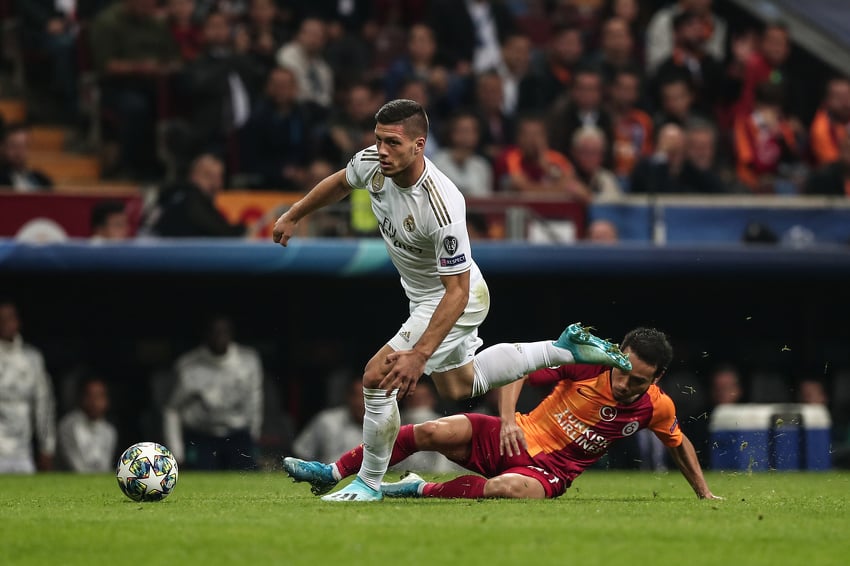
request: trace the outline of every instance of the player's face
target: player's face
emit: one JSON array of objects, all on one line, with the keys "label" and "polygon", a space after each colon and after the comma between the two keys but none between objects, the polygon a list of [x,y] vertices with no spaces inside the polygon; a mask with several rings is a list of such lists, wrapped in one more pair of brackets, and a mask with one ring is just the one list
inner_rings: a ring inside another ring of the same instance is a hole
[{"label": "player's face", "polygon": [[379,156],[381,171],[385,177],[392,178],[407,170],[423,154],[425,143],[425,137],[414,138],[406,134],[403,124],[377,124],[375,128],[376,144]]},{"label": "player's face", "polygon": [[615,400],[621,403],[627,404],[633,402],[647,391],[650,386],[658,379],[654,376],[657,368],[645,362],[636,355],[630,348],[625,348],[624,353],[628,355],[633,367],[631,372],[625,372],[616,368],[612,368],[611,381],[612,392]]}]

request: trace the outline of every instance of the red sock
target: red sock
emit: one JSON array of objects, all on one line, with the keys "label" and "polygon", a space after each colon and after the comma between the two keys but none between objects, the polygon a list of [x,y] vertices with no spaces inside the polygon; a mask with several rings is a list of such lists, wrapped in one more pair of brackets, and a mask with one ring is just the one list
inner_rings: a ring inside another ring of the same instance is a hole
[{"label": "red sock", "polygon": [[[413,425],[406,425],[401,427],[393,448],[389,464],[391,466],[403,460],[417,451],[414,436]],[[337,468],[342,478],[344,478],[357,473],[361,466],[363,458],[363,446],[361,445],[345,453],[336,463]]]},{"label": "red sock", "polygon": [[483,477],[474,475],[464,475],[443,483],[427,483],[424,488],[422,495],[426,497],[443,498],[463,498],[476,499],[484,497],[484,487],[487,479]]}]

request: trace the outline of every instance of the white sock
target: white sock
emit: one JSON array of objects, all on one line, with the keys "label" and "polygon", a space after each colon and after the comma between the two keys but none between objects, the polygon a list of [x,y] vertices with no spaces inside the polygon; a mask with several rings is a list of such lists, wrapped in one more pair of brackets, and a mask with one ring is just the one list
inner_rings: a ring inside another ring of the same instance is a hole
[{"label": "white sock", "polygon": [[340,472],[336,463],[332,463],[331,465],[330,463],[331,471],[333,476],[336,481],[340,481],[342,478],[342,476]]},{"label": "white sock", "polygon": [[364,388],[365,413],[363,427],[363,460],[358,475],[368,486],[379,491],[381,482],[387,470],[394,443],[400,429],[400,419],[395,389],[388,398],[385,390]]},{"label": "white sock", "polygon": [[492,389],[514,382],[529,373],[538,369],[566,364],[575,362],[573,356],[568,350],[555,347],[551,341],[541,341],[532,343],[498,344],[490,347],[477,354],[473,360],[474,376],[472,397],[481,395]]}]

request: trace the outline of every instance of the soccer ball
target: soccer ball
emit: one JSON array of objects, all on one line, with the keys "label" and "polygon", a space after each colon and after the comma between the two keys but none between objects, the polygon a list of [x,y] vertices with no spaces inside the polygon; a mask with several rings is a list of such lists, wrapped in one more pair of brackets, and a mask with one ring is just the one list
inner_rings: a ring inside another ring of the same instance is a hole
[{"label": "soccer ball", "polygon": [[133,445],[123,452],[117,464],[116,476],[120,489],[126,496],[135,501],[158,501],[164,499],[173,491],[178,479],[178,468],[176,460],[170,451],[165,446],[152,442],[141,442]]}]

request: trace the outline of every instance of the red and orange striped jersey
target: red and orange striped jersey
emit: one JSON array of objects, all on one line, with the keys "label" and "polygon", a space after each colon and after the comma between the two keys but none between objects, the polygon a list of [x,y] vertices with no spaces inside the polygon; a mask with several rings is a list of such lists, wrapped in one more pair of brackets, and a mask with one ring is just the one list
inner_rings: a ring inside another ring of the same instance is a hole
[{"label": "red and orange striped jersey", "polygon": [[683,440],[672,400],[656,385],[651,385],[647,392],[631,404],[620,404],[613,397],[611,386],[611,369],[604,366],[573,364],[539,370],[529,375],[529,383],[536,384],[557,382],[552,392],[529,414],[517,414],[517,424],[523,430],[528,446],[528,453],[537,464],[563,478],[569,483],[603,455],[613,441],[632,435],[640,429],[650,428],[667,447],[678,447]]}]

